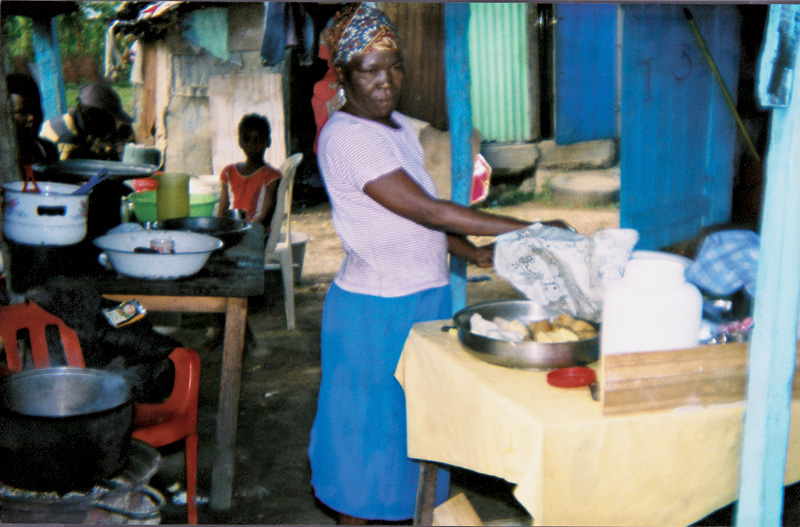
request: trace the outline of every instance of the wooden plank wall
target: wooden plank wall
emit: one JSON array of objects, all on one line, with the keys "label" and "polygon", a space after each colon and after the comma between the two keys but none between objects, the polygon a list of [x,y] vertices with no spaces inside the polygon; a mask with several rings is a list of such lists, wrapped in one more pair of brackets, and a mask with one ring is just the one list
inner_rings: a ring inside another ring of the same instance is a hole
[{"label": "wooden plank wall", "polygon": [[444,3],[424,3],[410,2],[408,3],[381,3],[380,7],[396,25],[405,63],[405,74],[402,95],[398,110],[402,113],[427,122],[439,130],[449,130],[445,97],[444,64]]},{"label": "wooden plank wall", "polygon": [[155,87],[157,84],[157,71],[156,46],[148,42],[143,41],[140,45],[141,52],[143,56],[142,63],[143,84],[141,86],[141,93],[139,101],[137,101],[140,114],[136,116],[135,131],[137,142],[151,146],[155,144],[155,139],[154,134],[156,127],[156,94]]},{"label": "wooden plank wall", "polygon": [[247,75],[212,75],[209,80],[209,99],[211,123],[213,174],[219,174],[225,165],[243,160],[243,154],[238,144],[238,123],[242,116],[248,113],[258,113],[266,116],[270,122],[272,133],[272,143],[265,156],[266,161],[277,168],[287,157],[286,145],[282,138],[286,124],[282,93],[282,77],[280,73],[264,73]]}]

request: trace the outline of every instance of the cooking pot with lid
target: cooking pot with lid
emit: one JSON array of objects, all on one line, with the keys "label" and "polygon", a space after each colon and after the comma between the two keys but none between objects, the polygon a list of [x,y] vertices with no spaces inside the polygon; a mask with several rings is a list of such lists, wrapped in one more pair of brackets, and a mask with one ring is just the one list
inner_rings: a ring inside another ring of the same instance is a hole
[{"label": "cooking pot with lid", "polygon": [[24,181],[14,181],[3,184],[5,198],[3,231],[6,237],[15,242],[28,245],[73,245],[84,239],[87,229],[88,194],[77,195],[71,194],[80,188],[78,185],[52,182],[39,182],[37,186],[40,192],[31,191],[30,183],[27,191],[23,191]]}]

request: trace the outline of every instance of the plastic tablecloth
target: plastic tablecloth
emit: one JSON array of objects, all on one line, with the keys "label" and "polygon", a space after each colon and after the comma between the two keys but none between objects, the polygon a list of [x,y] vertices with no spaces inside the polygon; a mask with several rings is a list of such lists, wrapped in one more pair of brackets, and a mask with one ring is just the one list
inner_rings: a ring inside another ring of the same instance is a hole
[{"label": "plastic tablecloth", "polygon": [[[545,371],[522,370],[493,365],[473,357],[459,341],[455,332],[442,332],[442,326],[452,324],[450,320],[416,323],[407,340],[395,374],[406,394],[408,429],[408,457],[461,467],[501,478],[515,484],[514,496],[533,518],[535,525],[689,525],[737,499],[744,402],[706,407],[693,406],[672,410],[603,417],[601,403],[592,400],[588,387],[558,388],[547,384]],[[800,481],[800,402],[794,400],[785,484]]]}]

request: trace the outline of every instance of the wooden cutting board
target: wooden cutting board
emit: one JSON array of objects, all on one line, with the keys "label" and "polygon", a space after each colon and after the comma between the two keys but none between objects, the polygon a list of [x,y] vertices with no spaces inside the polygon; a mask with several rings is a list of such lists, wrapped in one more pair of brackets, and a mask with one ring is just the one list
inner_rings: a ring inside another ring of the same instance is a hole
[{"label": "wooden cutting board", "polygon": [[[673,409],[681,406],[723,404],[745,400],[748,365],[748,343],[731,343],[727,344],[701,346],[685,349],[650,352],[602,355],[599,376],[604,416],[647,411]],[[793,382],[793,398],[800,398],[800,377],[795,375]],[[800,365],[796,358],[796,367]]]}]

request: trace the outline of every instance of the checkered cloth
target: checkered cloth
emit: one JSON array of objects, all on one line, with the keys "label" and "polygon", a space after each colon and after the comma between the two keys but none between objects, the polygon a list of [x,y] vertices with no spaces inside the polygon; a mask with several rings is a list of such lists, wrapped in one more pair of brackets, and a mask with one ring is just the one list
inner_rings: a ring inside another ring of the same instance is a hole
[{"label": "checkered cloth", "polygon": [[689,267],[685,274],[686,279],[702,290],[715,295],[725,296],[734,293],[743,287],[750,296],[754,296],[759,250],[759,238],[756,233],[744,230],[719,231],[710,235],[705,239],[695,260]]}]

